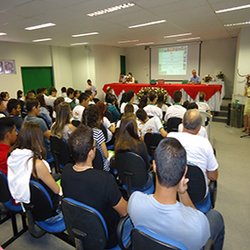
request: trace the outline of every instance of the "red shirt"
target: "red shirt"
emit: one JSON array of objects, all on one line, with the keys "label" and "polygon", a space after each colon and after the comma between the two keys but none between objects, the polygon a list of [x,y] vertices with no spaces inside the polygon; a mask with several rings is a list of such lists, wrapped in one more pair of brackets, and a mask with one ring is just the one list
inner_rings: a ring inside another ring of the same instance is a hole
[{"label": "red shirt", "polygon": [[5,144],[0,144],[0,171],[1,171],[5,174],[7,175],[7,159],[10,147],[9,145]]}]

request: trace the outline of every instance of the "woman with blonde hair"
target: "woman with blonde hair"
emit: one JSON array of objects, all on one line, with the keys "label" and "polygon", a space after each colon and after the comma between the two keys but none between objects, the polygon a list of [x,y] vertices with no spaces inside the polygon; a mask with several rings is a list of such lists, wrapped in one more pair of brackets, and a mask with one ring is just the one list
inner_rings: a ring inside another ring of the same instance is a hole
[{"label": "woman with blonde hair", "polygon": [[51,128],[51,135],[53,135],[63,139],[67,141],[70,135],[76,128],[76,127],[72,125],[70,121],[71,117],[71,111],[69,103],[63,102],[59,104],[56,109],[56,119]]}]

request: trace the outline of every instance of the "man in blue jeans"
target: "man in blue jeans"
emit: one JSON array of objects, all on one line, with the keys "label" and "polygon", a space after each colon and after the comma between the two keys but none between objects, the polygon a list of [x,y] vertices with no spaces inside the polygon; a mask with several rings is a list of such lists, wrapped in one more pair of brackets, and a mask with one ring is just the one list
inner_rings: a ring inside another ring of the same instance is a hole
[{"label": "man in blue jeans", "polygon": [[[206,214],[196,210],[187,192],[188,179],[185,177],[187,170],[186,152],[180,142],[174,138],[166,138],[161,141],[155,152],[155,162],[153,162],[154,171],[156,172],[156,189],[154,194],[150,195],[144,194],[140,192],[134,192],[129,200],[128,208],[128,212],[134,225],[142,226],[153,232],[162,236],[166,236],[185,245],[188,249],[195,250],[201,249],[210,237],[214,242],[214,249],[218,250],[223,248],[224,236],[224,222],[220,213],[212,209]],[[179,202],[176,198],[178,194]]]}]

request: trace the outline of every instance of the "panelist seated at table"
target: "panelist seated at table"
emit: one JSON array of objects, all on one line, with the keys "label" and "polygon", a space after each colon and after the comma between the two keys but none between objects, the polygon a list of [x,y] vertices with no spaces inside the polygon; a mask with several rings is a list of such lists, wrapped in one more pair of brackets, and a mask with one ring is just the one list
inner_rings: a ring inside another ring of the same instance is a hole
[{"label": "panelist seated at table", "polygon": [[190,78],[190,82],[193,83],[197,84],[201,83],[200,78],[197,74],[196,70],[194,68],[192,71],[192,77]]},{"label": "panelist seated at table", "polygon": [[132,73],[130,72],[129,72],[126,77],[126,83],[135,83],[135,78],[134,78]]}]

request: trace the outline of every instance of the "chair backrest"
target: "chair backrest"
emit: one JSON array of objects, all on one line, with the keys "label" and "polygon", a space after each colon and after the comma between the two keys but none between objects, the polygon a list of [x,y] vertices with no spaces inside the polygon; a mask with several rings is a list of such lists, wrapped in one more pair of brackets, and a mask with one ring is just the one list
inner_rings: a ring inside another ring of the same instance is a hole
[{"label": "chair backrest", "polygon": [[186,176],[189,180],[188,185],[188,192],[191,199],[194,204],[203,200],[206,194],[206,188],[207,190],[206,183],[204,174],[202,171],[198,166],[188,164],[188,168]]},{"label": "chair backrest", "polygon": [[70,162],[73,162],[67,142],[63,139],[56,136],[50,136],[50,141],[51,151],[55,159],[57,165],[64,165]]},{"label": "chair backrest", "polygon": [[128,185],[128,189],[129,188],[130,184],[132,189],[139,189],[143,187],[146,184],[149,177],[147,169],[146,164],[142,157],[135,153],[131,152],[120,152],[115,154],[115,168],[117,169],[119,178],[123,184]]},{"label": "chair backrest", "polygon": [[51,198],[44,186],[38,182],[31,179],[30,184],[30,203],[28,204],[24,204],[25,208],[28,210],[30,210],[34,220],[37,221],[42,221],[53,216],[54,216],[53,205]]},{"label": "chair backrest", "polygon": [[108,233],[107,229],[106,224],[101,214],[95,209],[87,205],[69,198],[64,198],[62,202],[62,209],[67,230],[69,234],[73,239],[77,239],[81,241],[82,247],[81,249],[88,250],[101,250],[105,249],[108,237]]},{"label": "chair backrest", "polygon": [[9,201],[11,199],[11,195],[9,190],[7,181],[7,177],[1,170],[0,172],[0,202],[4,203]]},{"label": "chair backrest", "polygon": [[166,129],[168,133],[171,132],[178,132],[178,127],[181,122],[182,124],[182,119],[177,117],[172,117],[168,119],[167,122],[166,127],[167,127]]},{"label": "chair backrest", "polygon": [[154,156],[154,152],[159,143],[163,138],[161,135],[162,134],[156,133],[146,133],[144,137],[144,141],[147,147],[147,148],[149,155],[153,157]]},{"label": "chair backrest", "polygon": [[132,249],[141,250],[149,249],[160,250],[164,250],[168,249],[173,250],[187,250],[187,248],[180,242],[176,241],[164,236],[165,237],[156,234],[144,228],[145,227],[137,226],[139,227],[135,227],[132,231]]},{"label": "chair backrest", "polygon": [[96,169],[103,170],[104,168],[104,164],[101,152],[100,151],[97,147],[96,149],[96,152],[95,157],[93,161],[93,167]]}]

